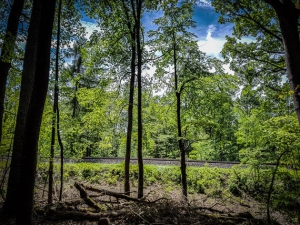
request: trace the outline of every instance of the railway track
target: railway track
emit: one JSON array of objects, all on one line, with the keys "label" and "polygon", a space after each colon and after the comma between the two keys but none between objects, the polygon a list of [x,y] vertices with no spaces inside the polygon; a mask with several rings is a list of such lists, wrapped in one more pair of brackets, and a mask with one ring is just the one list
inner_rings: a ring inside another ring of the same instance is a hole
[{"label": "railway track", "polygon": [[[231,168],[232,166],[240,164],[240,162],[232,161],[214,161],[194,160],[186,160],[187,167],[188,166],[202,167],[206,165],[210,167],[227,168]],[[80,160],[83,162],[91,162],[109,164],[117,164],[125,161],[123,157],[84,157]],[[178,159],[173,159],[153,158],[144,158],[143,161],[144,164],[161,165],[176,165],[180,166],[180,160]],[[137,162],[137,158],[131,158],[131,160],[130,160],[132,164],[136,164]]]}]

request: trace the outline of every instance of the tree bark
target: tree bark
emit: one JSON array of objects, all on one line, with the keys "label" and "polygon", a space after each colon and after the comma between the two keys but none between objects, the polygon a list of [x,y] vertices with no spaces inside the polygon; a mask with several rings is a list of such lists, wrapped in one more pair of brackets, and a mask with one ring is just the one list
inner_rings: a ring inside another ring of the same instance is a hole
[{"label": "tree bark", "polygon": [[132,138],[133,114],[133,110],[135,82],[135,71],[136,55],[136,51],[135,28],[135,24],[132,29],[132,27],[129,15],[128,14],[128,10],[126,6],[124,1],[123,0],[123,4],[127,19],[127,26],[130,32],[131,40],[131,67],[130,88],[129,98],[128,111],[128,118],[127,131],[126,146],[124,172],[124,190],[125,194],[130,195],[130,181],[129,179],[130,169],[131,145]]},{"label": "tree bark", "polygon": [[134,89],[135,77],[135,60],[136,50],[134,42],[132,45],[131,71],[130,86],[129,100],[128,111],[128,118],[127,133],[126,146],[125,163],[124,167],[125,165],[124,188],[124,192],[129,195],[130,195],[130,182],[129,178],[130,168],[130,162],[131,148],[132,132],[133,112]]},{"label": "tree bark", "polygon": [[99,211],[103,209],[99,204],[98,204],[91,198],[90,197],[86,191],[84,186],[76,182],[74,185],[79,192],[80,192],[80,196],[86,203],[86,204],[95,209],[99,212]]},{"label": "tree bark", "polygon": [[138,94],[138,166],[139,170],[138,179],[138,198],[143,198],[144,176],[143,164],[142,147],[143,138],[142,115],[142,63],[142,57],[141,36],[141,15],[142,1],[144,0],[137,0],[136,3],[136,9],[137,7],[135,20],[136,26],[136,32],[137,54],[137,66]]},{"label": "tree bark", "polygon": [[19,197],[16,224],[19,225],[32,225],[32,220],[34,189],[37,162],[38,142],[41,122],[49,81],[50,57],[52,33],[55,10],[56,0],[50,0],[46,1],[42,0],[34,0],[33,4],[42,5],[37,46],[37,54],[36,67],[34,75],[34,83],[27,115],[24,132],[24,139],[22,148],[21,161],[20,180],[19,184],[22,188],[19,189]]},{"label": "tree bark", "polygon": [[[58,12],[57,27],[57,39],[56,48],[55,69],[55,76],[54,93],[53,110],[52,123],[51,144],[50,153],[49,174],[48,198],[48,204],[52,204],[53,200],[53,169],[54,153],[55,143],[56,129],[56,125],[59,126],[58,123],[58,111],[59,89],[58,85],[59,67],[59,60],[60,40],[60,26],[61,10],[61,6],[62,2],[63,1],[59,0]],[[62,178],[61,180],[61,184],[60,199],[59,199],[61,202],[62,184]],[[59,133],[59,129],[57,133],[58,135]],[[63,159],[61,164],[63,165]]]},{"label": "tree bark", "polygon": [[59,201],[62,201],[63,185],[64,163],[64,149],[62,141],[60,134],[60,117],[59,108],[57,105],[57,133],[58,141],[60,148],[60,158],[61,162],[60,167],[60,182],[61,182],[60,186],[60,190]]},{"label": "tree bark", "polygon": [[21,15],[24,4],[24,0],[15,0],[12,5],[7,24],[6,33],[5,35],[1,53],[0,58],[0,145],[2,142],[2,125],[4,110],[4,103],[6,87],[7,79],[9,71],[11,67],[12,53],[14,50],[15,43],[17,38],[18,28],[18,24],[20,16]]},{"label": "tree bark", "polygon": [[290,0],[283,0],[285,1],[277,0],[265,0],[265,2],[269,4],[273,7],[276,12],[278,18],[283,40],[285,51],[285,58],[287,69],[287,73],[291,89],[294,91],[293,97],[295,110],[298,119],[299,127],[300,125],[300,45],[298,25],[298,21],[300,14],[300,9],[296,8],[295,3]]},{"label": "tree bark", "polygon": [[20,96],[15,131],[14,138],[13,149],[8,182],[6,200],[3,209],[4,213],[10,216],[15,216],[17,208],[19,197],[18,193],[20,173],[20,164],[23,147],[25,124],[27,117],[27,113],[32,92],[33,88],[33,84],[34,76],[36,68],[36,59],[38,38],[40,19],[41,9],[42,3],[37,1],[33,6],[32,11],[28,33],[27,43],[26,43],[24,60],[22,76]]},{"label": "tree bark", "polygon": [[173,55],[174,69],[174,73],[175,87],[174,87],[176,95],[176,104],[177,124],[177,128],[178,144],[180,152],[181,158],[180,164],[181,176],[182,193],[186,200],[187,198],[187,180],[186,169],[185,150],[184,143],[182,134],[181,121],[181,90],[179,90],[178,83],[177,62],[177,55],[176,36],[174,32],[173,34]]}]

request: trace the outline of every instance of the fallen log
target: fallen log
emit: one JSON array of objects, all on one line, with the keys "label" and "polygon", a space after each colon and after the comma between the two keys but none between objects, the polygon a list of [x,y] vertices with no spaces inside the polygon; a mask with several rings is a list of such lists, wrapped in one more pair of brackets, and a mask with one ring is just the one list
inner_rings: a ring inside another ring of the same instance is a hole
[{"label": "fallen log", "polygon": [[93,208],[99,212],[100,211],[104,209],[91,198],[89,196],[86,191],[84,186],[82,184],[75,182],[74,186],[79,190],[80,194],[80,196],[84,201],[87,205]]},{"label": "fallen log", "polygon": [[111,196],[116,198],[117,200],[122,199],[129,201],[137,202],[138,203],[151,204],[156,203],[156,202],[167,198],[161,198],[154,201],[148,201],[144,199],[146,198],[136,198],[120,193],[110,191],[102,189],[100,189],[96,187],[89,185],[80,184],[87,190],[98,193],[102,195],[106,195]]},{"label": "fallen log", "polygon": [[89,185],[79,184],[87,190],[102,194],[102,195],[106,195],[114,197],[117,199],[123,199],[129,201],[137,202],[142,203],[150,203],[152,202],[146,201],[142,198],[141,199],[132,197],[124,194],[110,191],[102,189],[100,189],[96,187]]}]

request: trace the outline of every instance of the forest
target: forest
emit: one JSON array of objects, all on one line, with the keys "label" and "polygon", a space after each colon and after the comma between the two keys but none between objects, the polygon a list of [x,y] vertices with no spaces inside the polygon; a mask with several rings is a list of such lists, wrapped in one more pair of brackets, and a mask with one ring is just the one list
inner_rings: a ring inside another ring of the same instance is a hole
[{"label": "forest", "polygon": [[[300,224],[300,56],[300,0],[91,0],[0,0],[0,223],[24,225],[41,224],[68,224],[61,221],[77,218],[85,223],[67,223],[72,224]],[[205,44],[201,43],[199,35],[205,36],[208,31],[201,26],[200,8],[217,15],[219,29],[230,29],[220,53],[217,57],[201,50]],[[186,166],[188,160],[235,161],[241,163],[229,169],[213,168],[208,165],[200,168]],[[121,157],[125,160],[120,164],[83,163],[80,158],[93,157]],[[164,166],[144,165],[143,158],[179,159],[180,166]],[[233,205],[229,214],[224,208],[235,202],[240,206],[245,206],[248,199],[246,214]],[[82,201],[95,211],[77,211]],[[261,216],[255,216],[253,202],[259,205],[255,210],[261,212]],[[206,206],[208,198],[216,203],[211,207]],[[81,201],[74,199],[76,191],[80,193]],[[137,158],[137,165],[131,163],[131,158]],[[49,217],[57,219],[55,223],[49,223]],[[162,188],[163,193],[151,193]],[[117,202],[108,203],[114,196]],[[177,195],[179,203],[171,198]],[[104,182],[107,190],[101,189]],[[99,195],[106,197],[99,201]],[[65,161],[70,158],[73,164]]]}]

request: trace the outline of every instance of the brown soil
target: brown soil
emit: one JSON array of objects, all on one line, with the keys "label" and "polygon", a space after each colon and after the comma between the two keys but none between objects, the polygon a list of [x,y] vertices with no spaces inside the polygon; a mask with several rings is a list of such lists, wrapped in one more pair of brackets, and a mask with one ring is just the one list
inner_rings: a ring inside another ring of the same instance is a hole
[{"label": "brown soil", "polygon": [[[169,188],[165,188],[161,185],[155,184],[150,186],[145,189],[145,199],[141,202],[128,201],[103,194],[87,191],[88,195],[100,206],[100,210],[89,207],[80,196],[79,192],[74,186],[74,180],[65,185],[63,195],[63,202],[58,203],[58,190],[55,190],[55,203],[51,205],[47,205],[47,193],[42,185],[36,186],[36,193],[35,224],[52,225],[62,224],[63,225],[83,225],[130,224],[170,224],[219,225],[217,224],[225,225],[238,224],[242,225],[268,224],[264,219],[266,214],[263,206],[253,199],[245,195],[241,197],[230,196],[219,198],[211,198],[202,194],[190,194],[187,203],[181,196],[180,187]],[[121,193],[124,185],[120,183],[113,186],[102,183],[94,186],[103,189]],[[273,211],[272,218],[277,221],[275,224],[288,225],[283,215]],[[136,197],[136,187],[133,186],[131,196]],[[8,221],[0,224],[14,224],[14,221]]]}]

